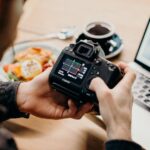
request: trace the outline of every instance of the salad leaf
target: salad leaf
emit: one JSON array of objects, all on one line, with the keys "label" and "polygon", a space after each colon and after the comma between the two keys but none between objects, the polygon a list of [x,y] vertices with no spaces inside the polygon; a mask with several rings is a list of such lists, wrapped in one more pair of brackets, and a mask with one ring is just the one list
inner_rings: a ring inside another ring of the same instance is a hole
[{"label": "salad leaf", "polygon": [[11,72],[9,72],[7,73],[9,80],[14,81],[19,81],[19,80],[16,75]]}]

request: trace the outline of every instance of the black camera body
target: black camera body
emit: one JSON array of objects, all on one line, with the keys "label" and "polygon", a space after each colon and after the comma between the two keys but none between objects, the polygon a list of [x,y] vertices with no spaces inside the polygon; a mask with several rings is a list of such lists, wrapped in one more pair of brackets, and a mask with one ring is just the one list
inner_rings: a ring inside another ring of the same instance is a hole
[{"label": "black camera body", "polygon": [[90,90],[89,91],[89,86],[90,82],[94,77],[98,77],[102,78],[109,88],[113,88],[121,79],[123,76],[120,70],[117,66],[106,60],[101,56],[103,51],[98,43],[94,43],[91,41],[83,40],[85,41],[79,41],[78,43],[69,45],[69,46],[63,49],[56,62],[51,72],[49,77],[49,81],[52,87],[58,91],[66,95],[70,98],[74,100],[77,105],[80,106],[86,102],[90,102],[96,105],[98,105],[98,101],[96,97],[96,94]]}]

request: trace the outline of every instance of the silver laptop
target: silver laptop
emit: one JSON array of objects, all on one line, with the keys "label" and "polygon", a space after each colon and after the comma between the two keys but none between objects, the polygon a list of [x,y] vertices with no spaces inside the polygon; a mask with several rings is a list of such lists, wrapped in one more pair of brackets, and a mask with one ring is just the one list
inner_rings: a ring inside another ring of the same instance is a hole
[{"label": "silver laptop", "polygon": [[142,39],[136,55],[134,60],[135,61],[128,64],[137,72],[137,77],[133,86],[133,93],[135,102],[137,103],[144,108],[150,111],[150,18],[149,20],[146,28]]}]

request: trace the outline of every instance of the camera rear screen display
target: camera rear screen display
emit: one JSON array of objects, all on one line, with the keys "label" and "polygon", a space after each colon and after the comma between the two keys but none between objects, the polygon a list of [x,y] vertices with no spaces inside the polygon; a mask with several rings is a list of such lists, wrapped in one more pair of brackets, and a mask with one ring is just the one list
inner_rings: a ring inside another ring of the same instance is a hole
[{"label": "camera rear screen display", "polygon": [[70,56],[64,55],[62,59],[61,63],[59,63],[56,69],[56,74],[62,78],[62,77],[67,80],[74,82],[76,84],[81,84],[88,71],[89,70],[91,65],[90,64],[86,64],[86,63],[76,58],[74,58]]}]

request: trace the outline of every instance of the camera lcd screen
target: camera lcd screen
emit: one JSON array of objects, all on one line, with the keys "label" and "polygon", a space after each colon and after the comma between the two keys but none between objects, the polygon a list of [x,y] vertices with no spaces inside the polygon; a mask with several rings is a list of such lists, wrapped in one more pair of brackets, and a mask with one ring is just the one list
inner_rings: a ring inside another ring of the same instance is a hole
[{"label": "camera lcd screen", "polygon": [[58,65],[56,69],[56,74],[64,79],[74,82],[74,83],[80,85],[78,84],[82,84],[82,82],[87,73],[91,66],[90,64],[87,64],[83,61],[79,59],[66,55],[64,55]]}]

